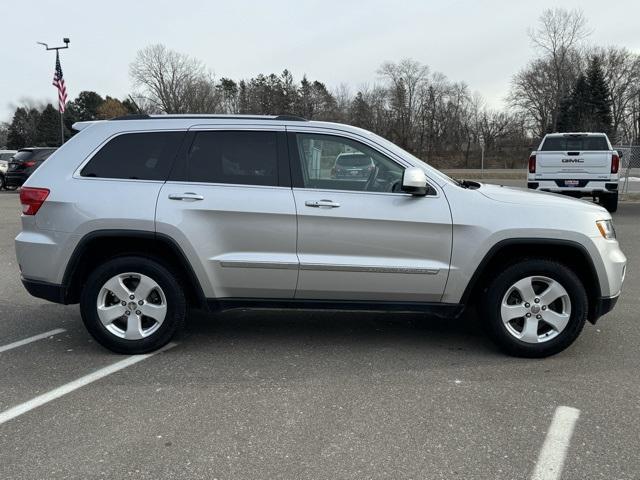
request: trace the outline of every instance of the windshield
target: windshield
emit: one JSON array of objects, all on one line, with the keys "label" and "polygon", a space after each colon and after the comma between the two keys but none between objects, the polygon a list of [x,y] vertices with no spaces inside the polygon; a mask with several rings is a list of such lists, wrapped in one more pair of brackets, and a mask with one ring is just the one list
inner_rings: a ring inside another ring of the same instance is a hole
[{"label": "windshield", "polygon": [[350,154],[344,155],[344,154],[339,156],[336,160],[336,164],[341,166],[350,167],[359,167],[371,165],[371,160],[368,156],[360,154]]}]

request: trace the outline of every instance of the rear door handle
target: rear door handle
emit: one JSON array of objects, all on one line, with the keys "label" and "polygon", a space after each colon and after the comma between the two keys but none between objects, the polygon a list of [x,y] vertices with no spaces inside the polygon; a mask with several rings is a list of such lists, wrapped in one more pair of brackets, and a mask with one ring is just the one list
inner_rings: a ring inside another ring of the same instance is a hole
[{"label": "rear door handle", "polygon": [[313,201],[305,201],[305,205],[309,207],[322,208],[336,208],[340,207],[340,203],[325,199],[321,200]]},{"label": "rear door handle", "polygon": [[174,200],[197,201],[204,200],[204,196],[191,192],[184,192],[186,193],[178,194],[169,194],[168,197],[169,199]]}]

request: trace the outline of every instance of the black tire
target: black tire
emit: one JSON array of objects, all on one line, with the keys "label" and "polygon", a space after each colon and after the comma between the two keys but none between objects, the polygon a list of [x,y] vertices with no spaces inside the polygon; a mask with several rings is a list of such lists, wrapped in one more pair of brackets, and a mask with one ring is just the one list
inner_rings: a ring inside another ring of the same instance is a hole
[{"label": "black tire", "polygon": [[0,190],[2,190],[5,186],[5,180],[4,176],[0,174]]},{"label": "black tire", "polygon": [[618,192],[614,193],[603,194],[600,198],[600,202],[602,206],[612,213],[617,211],[618,205]]},{"label": "black tire", "polygon": [[[479,311],[488,333],[492,339],[502,350],[511,355],[519,357],[536,358],[546,357],[560,352],[572,344],[583,329],[588,312],[588,298],[583,284],[573,271],[561,263],[552,260],[542,259],[524,259],[510,266],[492,280],[485,291],[479,306]],[[501,313],[501,307],[502,301],[508,290],[518,281],[531,276],[538,276],[547,277],[560,283],[565,289],[571,303],[571,311],[567,325],[556,337],[540,343],[529,343],[518,339],[510,333],[502,320]]]},{"label": "black tire", "polygon": [[[98,266],[89,276],[85,283],[81,294],[80,305],[82,319],[88,331],[101,345],[114,352],[125,354],[142,354],[157,350],[167,344],[183,327],[185,320],[187,307],[184,292],[174,275],[160,263],[146,257],[128,256],[113,259]],[[121,338],[110,332],[102,323],[99,318],[97,308],[98,297],[102,288],[108,280],[120,274],[128,272],[135,272],[149,277],[159,285],[162,290],[166,300],[166,314],[164,320],[156,330],[147,337],[136,340]]]}]

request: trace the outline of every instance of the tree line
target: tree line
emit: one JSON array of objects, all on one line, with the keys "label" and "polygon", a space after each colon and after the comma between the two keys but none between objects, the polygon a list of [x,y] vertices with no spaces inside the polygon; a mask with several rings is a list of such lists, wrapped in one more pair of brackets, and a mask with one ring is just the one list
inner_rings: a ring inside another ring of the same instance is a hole
[{"label": "tree line", "polygon": [[[5,145],[10,149],[17,149],[29,146],[59,146],[61,139],[60,115],[57,108],[50,104],[35,104],[31,102],[26,102],[16,108],[11,123],[0,127],[0,145]],[[138,111],[129,98],[122,101],[108,96],[104,98],[94,91],[82,91],[76,98],[66,104],[63,119],[63,126],[66,140],[76,133],[72,128],[73,122],[106,119],[137,112]]]},{"label": "tree line", "polygon": [[[498,167],[522,166],[543,134],[554,131],[604,131],[616,142],[640,141],[640,56],[622,47],[598,47],[587,44],[590,31],[582,12],[548,8],[528,34],[537,56],[514,75],[504,110],[488,108],[480,95],[472,92],[467,84],[451,80],[421,63],[411,59],[383,63],[377,70],[377,81],[354,90],[345,84],[332,89],[321,81],[304,76],[297,81],[288,69],[280,73],[261,74],[247,79],[215,78],[202,61],[160,45],[151,45],[139,51],[130,66],[132,93],[123,101],[93,92],[82,92],[66,107],[65,126],[71,136],[70,126],[75,121],[108,118],[128,113],[294,114],[309,119],[343,122],[374,131],[436,166],[457,167],[478,167],[483,157],[486,165]],[[52,106],[39,109],[19,107],[7,129],[8,146],[21,146],[29,144],[56,144],[59,138],[59,120]]]}]

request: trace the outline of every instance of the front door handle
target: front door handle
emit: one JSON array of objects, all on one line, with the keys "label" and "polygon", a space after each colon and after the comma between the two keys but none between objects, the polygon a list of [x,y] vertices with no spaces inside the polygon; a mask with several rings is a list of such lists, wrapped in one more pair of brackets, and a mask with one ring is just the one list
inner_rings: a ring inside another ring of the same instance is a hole
[{"label": "front door handle", "polygon": [[325,199],[321,200],[315,201],[307,201],[306,200],[305,205],[309,207],[320,208],[336,208],[340,207],[340,203]]},{"label": "front door handle", "polygon": [[176,200],[195,201],[204,200],[204,196],[191,192],[184,192],[186,193],[178,194],[170,194],[169,193],[168,198],[172,200]]}]

